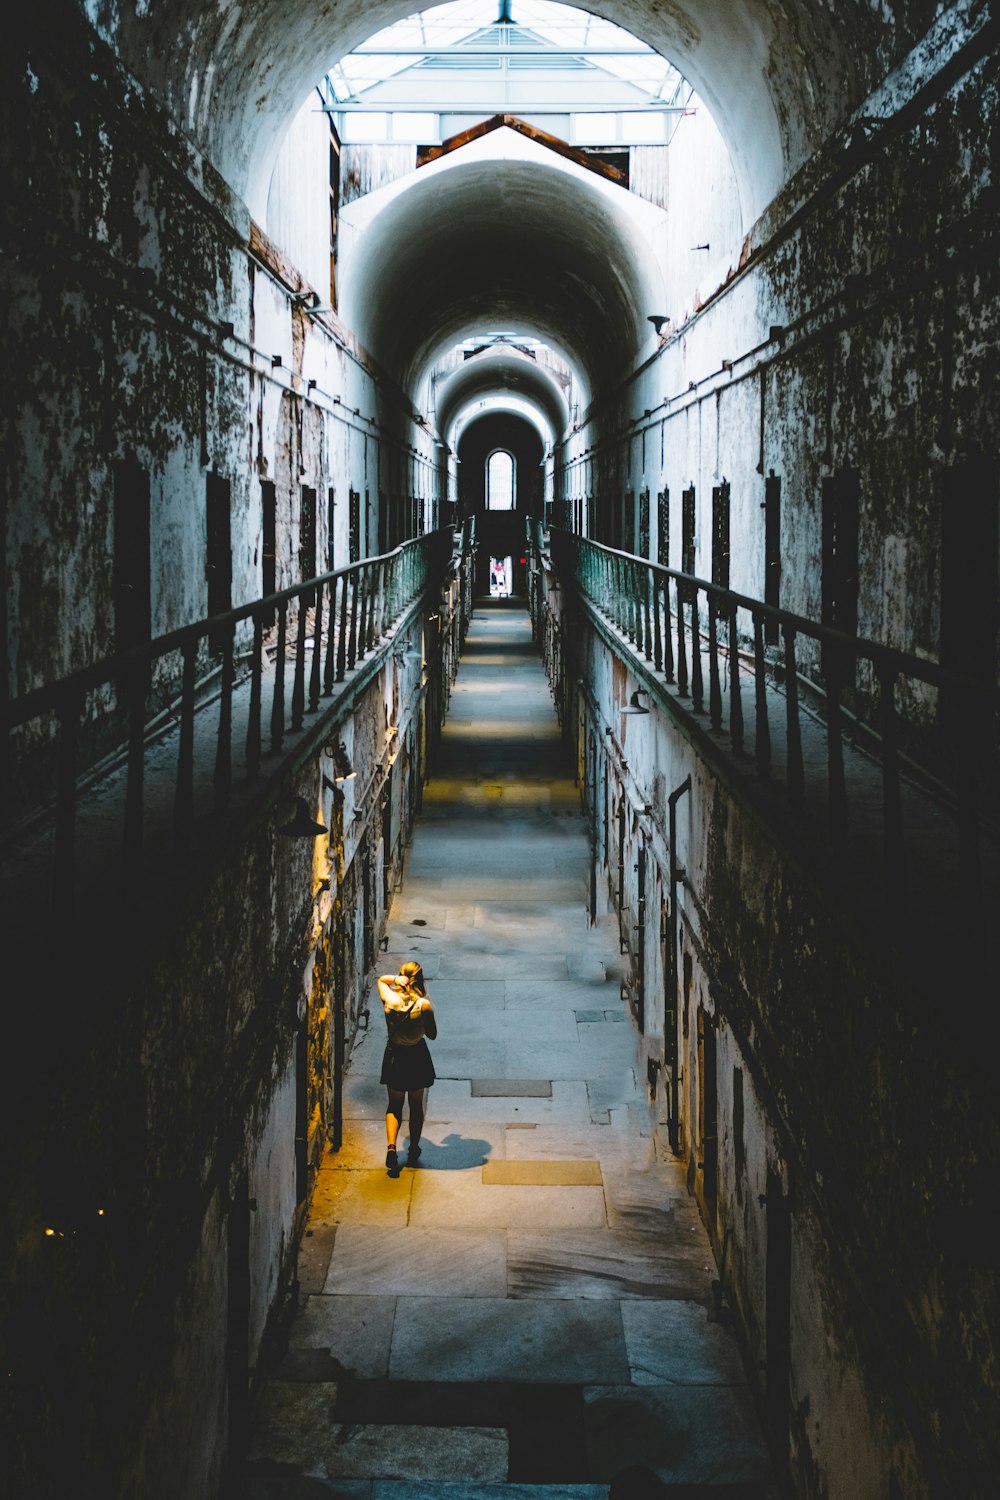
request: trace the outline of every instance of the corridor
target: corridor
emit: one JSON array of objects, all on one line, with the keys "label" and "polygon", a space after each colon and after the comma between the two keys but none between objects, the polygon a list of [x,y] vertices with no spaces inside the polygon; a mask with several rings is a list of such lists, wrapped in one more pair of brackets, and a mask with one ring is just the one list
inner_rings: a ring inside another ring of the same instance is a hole
[{"label": "corridor", "polygon": [[589,838],[546,681],[520,601],[494,600],[476,608],[379,960],[383,972],[415,957],[422,965],[440,1028],[420,1168],[385,1171],[384,1091],[378,1082],[385,1030],[374,990],[352,1055],[345,1089],[343,1147],[323,1160],[298,1263],[298,1305],[286,1350],[262,1388],[242,1493],[249,1500],[283,1500],[319,1494],[370,1500],[544,1496],[551,1500],[603,1500],[612,1474],[630,1463],[655,1467],[673,1496],[767,1497],[776,1494],[732,1329],[712,1292],[718,1272],[683,1174],[652,1117],[636,1066],[635,1035],[619,990],[622,974],[616,919],[587,920]]}]

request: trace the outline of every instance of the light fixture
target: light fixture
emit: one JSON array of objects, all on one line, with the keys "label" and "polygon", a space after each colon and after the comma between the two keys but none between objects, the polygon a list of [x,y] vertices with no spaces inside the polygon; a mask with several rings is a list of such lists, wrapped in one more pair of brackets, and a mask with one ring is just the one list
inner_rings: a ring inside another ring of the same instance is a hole
[{"label": "light fixture", "polygon": [[316,378],[309,378],[307,381],[307,390],[312,390],[316,388],[317,384]]},{"label": "light fixture", "polygon": [[623,715],[630,714],[648,714],[650,710],[639,702],[640,697],[648,696],[646,690],[636,690],[631,695],[629,704],[625,705],[620,711]]},{"label": "light fixture", "polygon": [[655,315],[647,315],[647,320],[653,325],[655,333],[659,336],[663,325],[671,322],[670,316],[657,314]]},{"label": "light fixture", "polygon": [[333,760],[335,773],[334,778],[335,782],[342,782],[354,778],[356,773],[353,767],[344,742],[340,741],[336,747],[328,748],[327,752]]},{"label": "light fixture", "polygon": [[277,368],[282,366],[283,360],[281,354],[273,354],[271,357],[271,362],[272,368]]},{"label": "light fixture", "polygon": [[343,806],[345,799],[345,795],[335,781],[324,775],[323,778],[323,788],[333,793],[333,806],[338,807]]},{"label": "light fixture", "polygon": [[299,837],[304,838],[315,837],[328,832],[327,828],[324,824],[314,821],[311,815],[308,804],[304,798],[296,798],[296,813],[290,822],[280,828],[280,832],[289,837]]}]

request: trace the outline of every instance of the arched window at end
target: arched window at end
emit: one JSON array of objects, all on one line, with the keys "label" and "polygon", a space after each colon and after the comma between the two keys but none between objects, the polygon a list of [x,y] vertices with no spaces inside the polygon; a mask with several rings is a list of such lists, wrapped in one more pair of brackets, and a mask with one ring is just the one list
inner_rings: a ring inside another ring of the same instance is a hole
[{"label": "arched window at end", "polygon": [[498,450],[491,455],[487,462],[486,505],[488,510],[514,510],[514,460],[509,452]]}]

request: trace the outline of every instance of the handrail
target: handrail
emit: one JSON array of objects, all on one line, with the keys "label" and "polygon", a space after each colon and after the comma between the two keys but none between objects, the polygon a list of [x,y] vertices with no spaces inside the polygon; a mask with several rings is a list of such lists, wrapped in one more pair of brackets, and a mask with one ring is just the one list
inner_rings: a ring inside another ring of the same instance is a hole
[{"label": "handrail", "polygon": [[[916,679],[946,694],[954,759],[963,915],[971,935],[979,939],[983,933],[984,899],[979,844],[977,756],[1000,707],[1000,689],[881,643],[856,637],[730,589],[557,528],[549,528],[548,550],[557,573],[582,593],[668,685],[699,715],[707,711],[712,730],[723,731],[723,699],[728,699],[728,730],[734,752],[742,752],[746,735],[740,657],[743,641],[753,658],[753,752],[758,777],[767,780],[772,773],[772,749],[767,700],[768,679],[779,674],[765,652],[765,642],[783,647],[777,667],[785,686],[785,787],[793,812],[801,811],[806,785],[799,700],[802,676],[795,647],[800,636],[817,642],[826,698],[826,739],[829,824],[836,844],[846,840],[848,805],[843,746],[843,697],[855,684],[858,662],[870,662],[874,680],[882,770],[883,845],[886,872],[896,896],[904,892],[906,874],[901,795],[901,754],[896,688],[900,679]],[[542,552],[542,528],[528,528],[531,544]],[[750,615],[751,630],[741,638],[740,613]]]},{"label": "handrail", "polygon": [[[140,888],[143,865],[143,791],[148,698],[154,662],[179,652],[178,752],[173,805],[174,847],[183,852],[190,847],[195,821],[195,752],[196,664],[204,642],[221,663],[212,799],[214,812],[227,808],[234,784],[233,705],[235,687],[234,644],[238,625],[253,622],[249,697],[244,748],[244,768],[248,782],[258,777],[263,752],[265,630],[274,630],[276,651],[269,719],[271,753],[280,752],[286,732],[299,732],[304,719],[382,641],[410,603],[444,575],[454,553],[455,535],[447,527],[403,543],[391,552],[357,562],[184,627],[32,691],[4,706],[2,724],[12,730],[46,714],[55,716],[58,725],[54,845],[60,899],[64,912],[72,904],[80,732],[88,693],[112,686],[125,713],[127,761],[121,877],[123,895],[134,898]],[[286,710],[285,659],[290,646],[294,654],[290,701]],[[307,672],[307,642],[313,647]]]}]

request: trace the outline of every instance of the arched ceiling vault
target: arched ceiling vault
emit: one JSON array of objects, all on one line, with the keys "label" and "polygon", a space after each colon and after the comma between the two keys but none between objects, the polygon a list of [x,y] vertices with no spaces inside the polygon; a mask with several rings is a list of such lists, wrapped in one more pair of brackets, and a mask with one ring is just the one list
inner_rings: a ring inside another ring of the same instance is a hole
[{"label": "arched ceiling vault", "polygon": [[538,409],[548,428],[551,438],[558,438],[566,428],[567,405],[558,381],[551,372],[528,357],[513,350],[494,350],[479,355],[463,364],[441,383],[437,391],[436,414],[438,430],[449,444],[454,426],[471,405],[484,398],[512,394],[527,400]]},{"label": "arched ceiling vault", "polygon": [[[690,0],[601,0],[588,9],[627,29],[675,63],[709,106],[731,153],[739,181],[745,222],[753,222],[783,183],[927,29],[936,14],[935,0],[836,0]],[[228,0],[122,0],[112,7],[99,0],[77,0],[138,79],[153,90],[257,217],[263,219],[272,166],[285,128],[326,67],[380,29],[413,12],[413,0]]]},{"label": "arched ceiling vault", "polygon": [[433,360],[465,335],[493,328],[516,328],[560,349],[581,374],[591,394],[625,368],[649,333],[644,315],[662,300],[662,276],[653,245],[662,212],[508,130],[502,130],[347,208],[341,216],[341,314],[364,344],[407,390],[414,391]]}]

